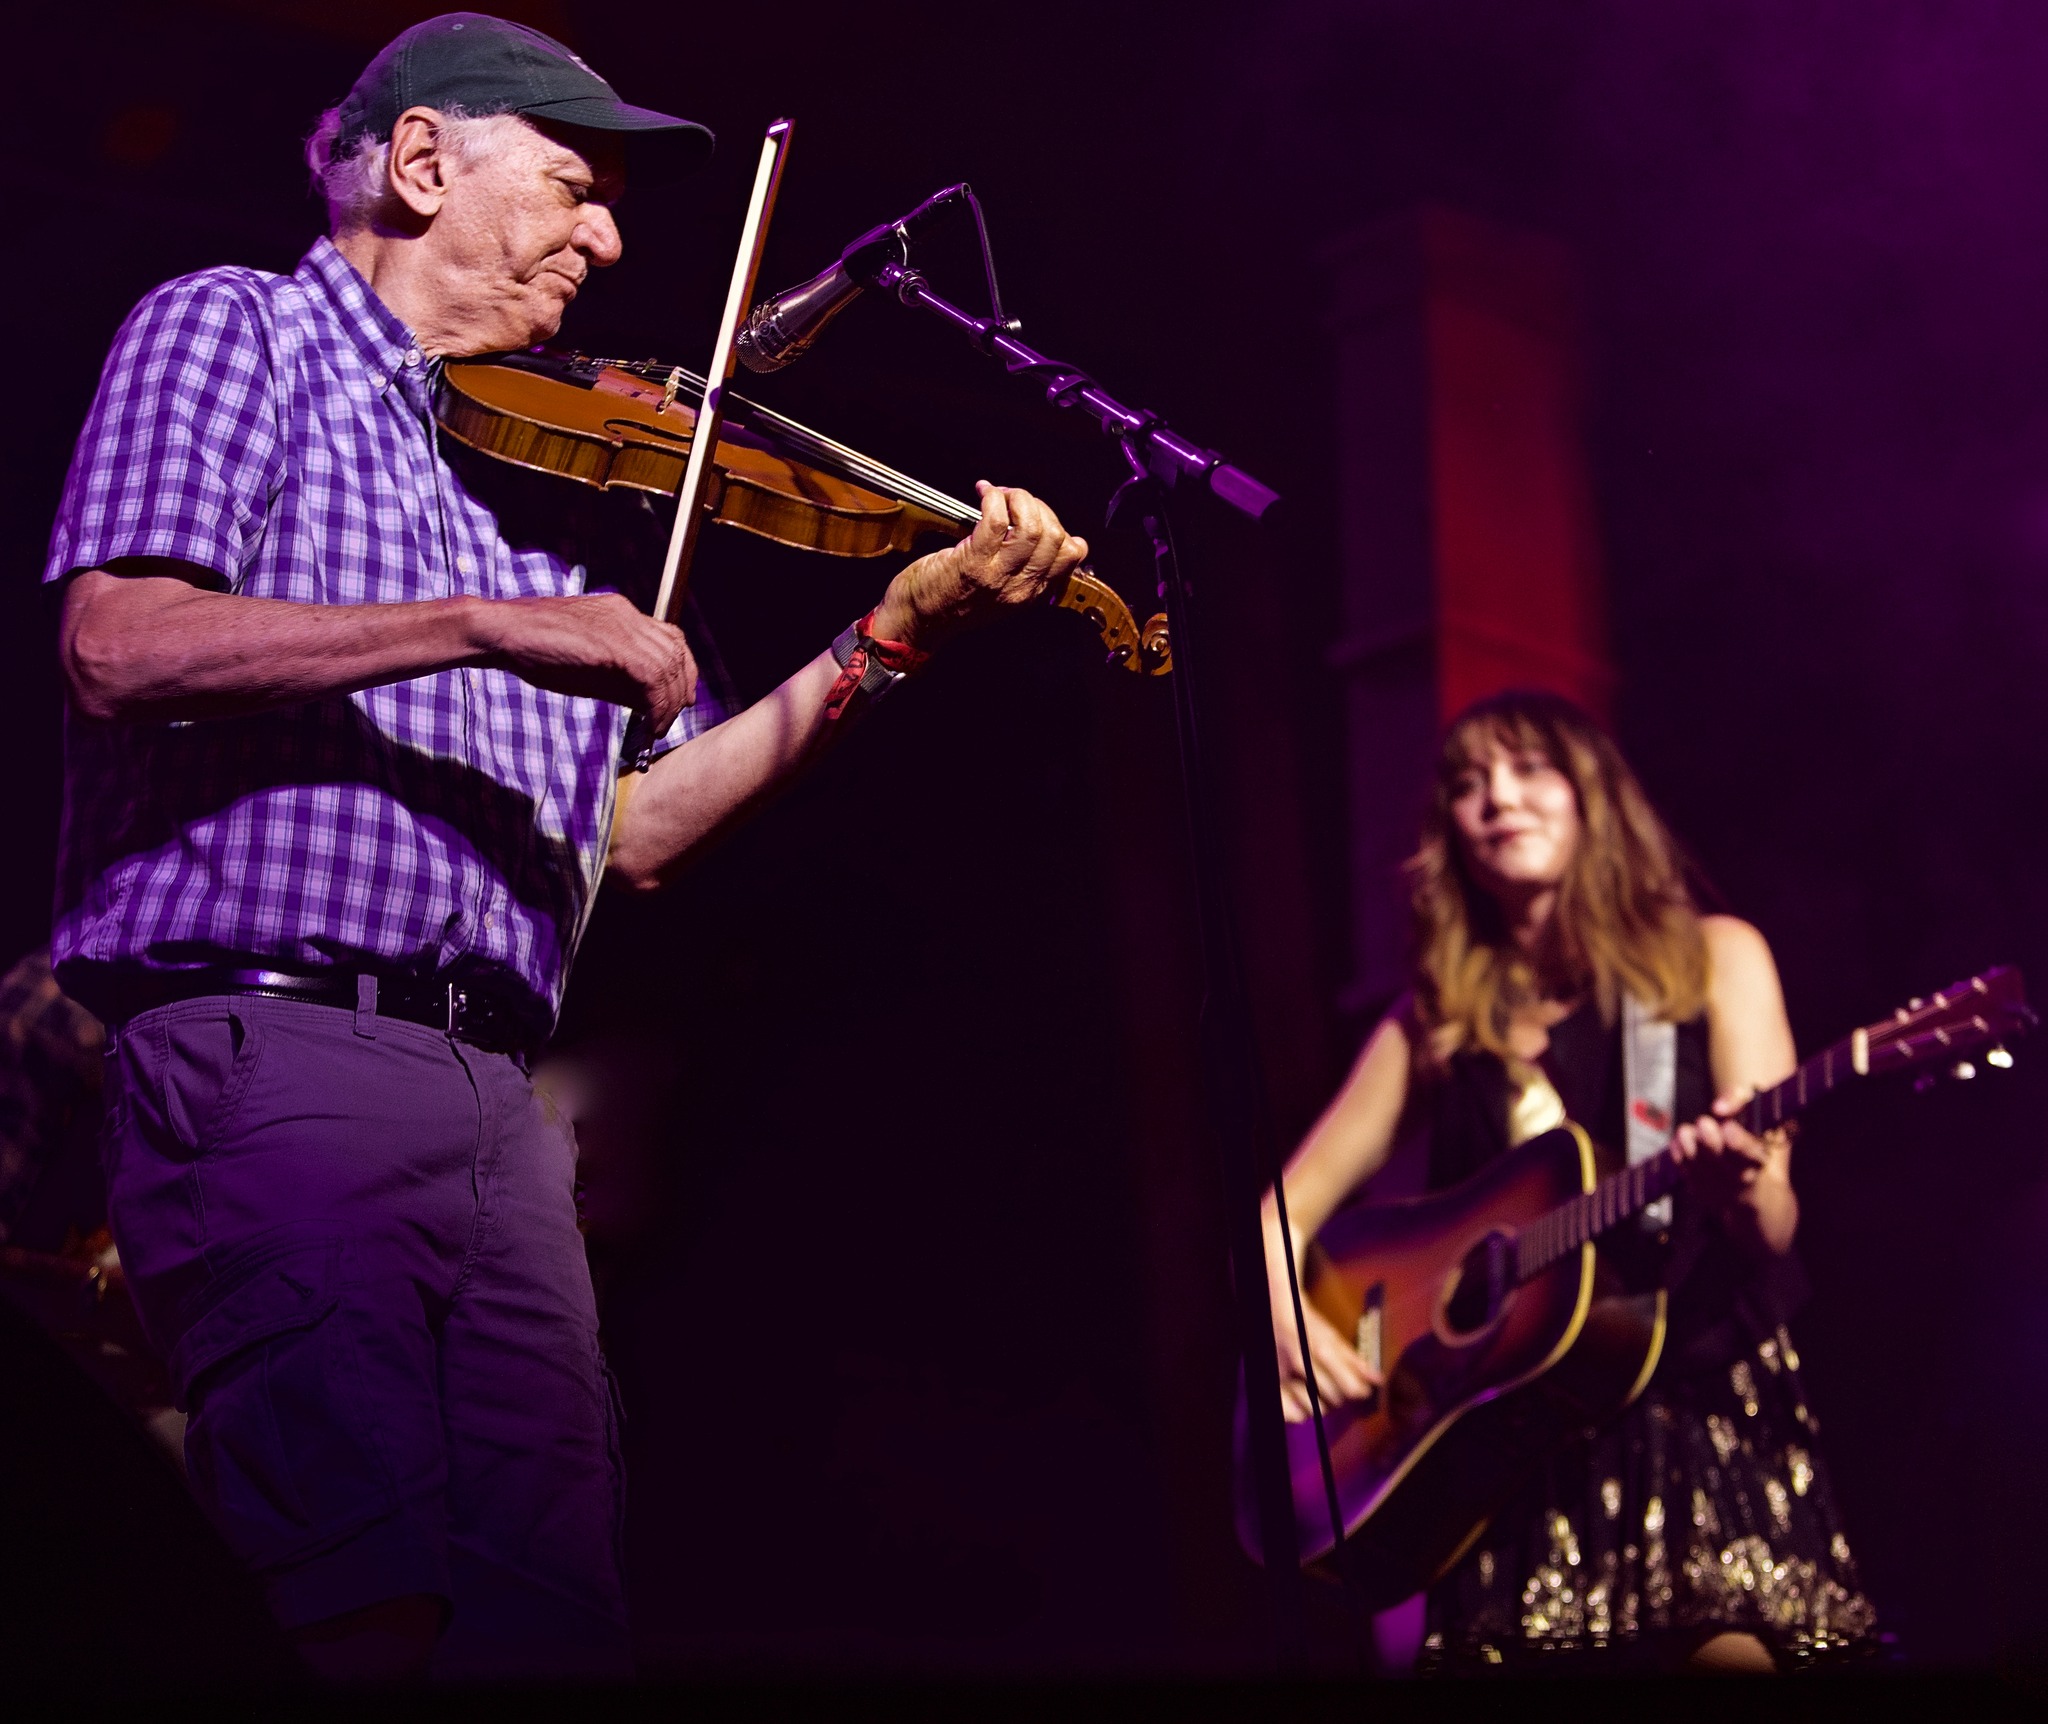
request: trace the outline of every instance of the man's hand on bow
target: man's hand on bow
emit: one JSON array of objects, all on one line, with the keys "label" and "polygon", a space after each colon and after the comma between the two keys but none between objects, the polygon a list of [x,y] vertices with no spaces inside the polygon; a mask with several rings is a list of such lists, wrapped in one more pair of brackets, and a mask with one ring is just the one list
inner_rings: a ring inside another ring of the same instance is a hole
[{"label": "man's hand on bow", "polygon": [[680,628],[651,619],[618,593],[489,601],[477,605],[475,626],[490,663],[510,670],[532,685],[570,695],[598,698],[647,714],[652,736],[664,736],[683,708],[695,702],[698,670]]}]

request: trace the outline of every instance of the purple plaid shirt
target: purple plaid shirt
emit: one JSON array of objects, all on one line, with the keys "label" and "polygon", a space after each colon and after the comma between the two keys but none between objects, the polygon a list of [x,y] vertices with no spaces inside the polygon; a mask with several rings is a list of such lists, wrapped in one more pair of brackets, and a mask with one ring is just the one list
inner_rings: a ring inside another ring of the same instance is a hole
[{"label": "purple plaid shirt", "polygon": [[[536,689],[505,670],[463,668],[253,716],[168,724],[100,724],[67,714],[67,772],[53,945],[60,977],[87,1002],[115,971],[211,964],[309,969],[332,966],[518,984],[532,998],[537,1025],[551,1023],[606,851],[623,709]],[[171,557],[210,572],[228,592],[308,603],[390,603],[469,593],[497,597],[571,594],[629,582],[632,534],[609,531],[637,510],[641,553],[660,540],[639,500],[584,494],[441,445],[430,409],[434,370],[407,329],[324,238],[289,277],[221,267],[168,283],[145,297],[118,334],[71,465],[44,579],[128,557]],[[713,694],[685,713],[669,744],[716,723],[726,704]]]}]

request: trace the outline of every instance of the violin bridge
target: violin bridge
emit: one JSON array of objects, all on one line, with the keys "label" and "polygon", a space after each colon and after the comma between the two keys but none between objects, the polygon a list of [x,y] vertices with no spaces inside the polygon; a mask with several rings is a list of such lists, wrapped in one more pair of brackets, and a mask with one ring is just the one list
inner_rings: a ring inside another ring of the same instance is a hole
[{"label": "violin bridge", "polygon": [[654,411],[658,414],[665,414],[674,403],[683,377],[682,367],[678,366],[671,370],[667,378],[662,399]]}]

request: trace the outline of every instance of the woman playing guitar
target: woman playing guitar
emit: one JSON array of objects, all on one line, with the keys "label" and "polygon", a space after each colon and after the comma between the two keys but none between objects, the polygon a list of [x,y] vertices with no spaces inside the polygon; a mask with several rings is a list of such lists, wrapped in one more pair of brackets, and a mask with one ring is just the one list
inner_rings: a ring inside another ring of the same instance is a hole
[{"label": "woman playing guitar", "polygon": [[[1670,1111],[1692,1176],[1668,1217],[1602,1244],[1602,1270],[1623,1290],[1668,1289],[1668,1332],[1653,1378],[1616,1421],[1548,1457],[1533,1456],[1529,1482],[1429,1591],[1424,1664],[1450,1670],[1590,1653],[1635,1667],[1764,1669],[1869,1643],[1873,1620],[1834,1511],[1784,1315],[1797,1296],[1790,1132],[1754,1136],[1728,1116],[1751,1092],[1787,1077],[1797,1064],[1775,965],[1759,931],[1732,917],[1697,913],[1675,844],[1611,739],[1565,699],[1521,691],[1476,704],[1449,727],[1420,846],[1410,863],[1418,949],[1412,989],[1372,1034],[1346,1083],[1290,1161],[1284,1180],[1297,1254],[1410,1130],[1427,1130],[1431,1189],[1453,1186],[1514,1145],[1570,1117],[1612,1156],[1626,1143],[1625,999],[1676,1028]],[[1308,1352],[1326,1405],[1369,1397],[1381,1379],[1346,1336],[1308,1305]],[[1266,1216],[1285,1412],[1305,1421],[1311,1406],[1271,1198]],[[1635,1115],[1663,1127],[1661,1111],[1636,1098]]]}]

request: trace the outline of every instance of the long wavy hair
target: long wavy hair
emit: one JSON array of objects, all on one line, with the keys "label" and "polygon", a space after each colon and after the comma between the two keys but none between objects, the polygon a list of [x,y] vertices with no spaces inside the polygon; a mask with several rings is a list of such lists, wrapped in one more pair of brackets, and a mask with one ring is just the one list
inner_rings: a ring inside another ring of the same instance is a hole
[{"label": "long wavy hair", "polygon": [[[1561,989],[1591,991],[1606,1022],[1613,1022],[1625,992],[1674,1022],[1689,1019],[1703,1008],[1706,984],[1706,955],[1686,859],[1611,738],[1594,720],[1565,698],[1543,691],[1512,690],[1475,703],[1451,723],[1446,734],[1419,848],[1405,865],[1411,889],[1416,965],[1415,1013],[1424,1063],[1437,1065],[1462,1048],[1481,1049],[1511,1059],[1506,1034],[1515,1009]],[[1456,832],[1452,806],[1461,774],[1487,761],[1494,746],[1540,755],[1571,780],[1576,796],[1581,832],[1560,886],[1544,976],[1511,939],[1499,906],[1472,876]]]}]

